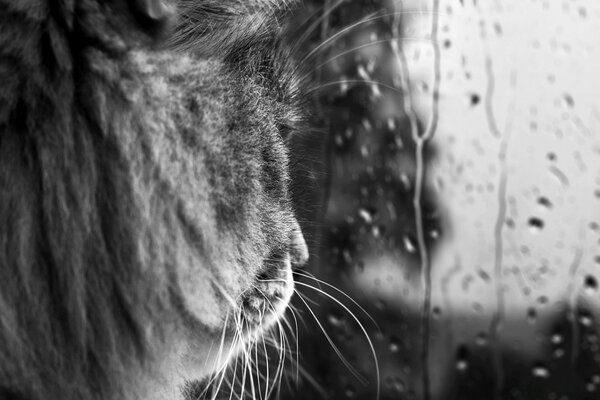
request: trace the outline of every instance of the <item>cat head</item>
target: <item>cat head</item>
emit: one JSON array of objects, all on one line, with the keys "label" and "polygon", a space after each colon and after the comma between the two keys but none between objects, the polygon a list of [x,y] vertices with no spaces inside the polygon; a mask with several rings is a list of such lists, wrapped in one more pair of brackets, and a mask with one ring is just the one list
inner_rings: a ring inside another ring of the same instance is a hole
[{"label": "cat head", "polygon": [[4,89],[0,103],[0,274],[7,289],[0,294],[0,398],[14,399],[60,398],[65,399],[162,398],[161,387],[179,383],[178,378],[200,378],[222,368],[233,354],[278,321],[293,292],[292,267],[306,262],[307,250],[291,205],[285,136],[302,124],[296,84],[286,52],[279,47],[277,14],[286,2],[129,0],[121,1],[74,0],[59,2],[40,0],[0,0],[0,80]]}]

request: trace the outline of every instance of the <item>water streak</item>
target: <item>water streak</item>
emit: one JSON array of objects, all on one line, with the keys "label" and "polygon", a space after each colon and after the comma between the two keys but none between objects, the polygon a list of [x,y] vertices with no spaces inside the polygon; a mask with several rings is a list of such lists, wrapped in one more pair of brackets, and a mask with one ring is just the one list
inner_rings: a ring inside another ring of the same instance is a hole
[{"label": "water streak", "polygon": [[400,68],[400,73],[404,111],[410,123],[412,138],[415,144],[416,171],[415,176],[415,190],[413,200],[413,206],[415,213],[416,232],[421,265],[421,286],[423,293],[420,327],[420,334],[422,342],[420,356],[422,367],[422,391],[424,400],[430,400],[429,346],[431,302],[432,291],[431,264],[425,241],[425,230],[423,222],[422,198],[425,181],[425,148],[434,135],[439,121],[439,95],[441,80],[441,52],[438,39],[439,0],[433,0],[431,18],[431,43],[434,55],[432,99],[431,114],[426,129],[422,135],[419,131],[418,123],[411,96],[409,71],[406,59],[399,46],[399,35],[402,12],[401,7],[401,2],[396,2],[397,14],[394,18],[392,27],[393,40],[389,41]]},{"label": "water streak", "polygon": [[577,246],[573,260],[570,265],[569,270],[569,281],[567,293],[569,294],[568,315],[568,320],[571,327],[571,363],[573,367],[575,367],[579,354],[579,349],[580,333],[577,316],[577,309],[578,291],[576,285],[577,276],[583,255],[583,246],[585,242],[585,232],[583,223],[580,223],[579,240],[579,245]]},{"label": "water streak", "polygon": [[[496,400],[502,400],[502,394],[504,386],[504,376],[500,336],[502,331],[505,309],[503,274],[503,227],[506,220],[507,212],[506,200],[508,181],[508,163],[507,156],[512,130],[512,123],[516,106],[516,88],[517,80],[516,73],[513,69],[510,80],[513,93],[513,97],[509,106],[508,119],[502,135],[496,125],[492,103],[490,101],[490,107],[485,109],[490,130],[495,129],[494,137],[501,137],[500,148],[498,158],[500,165],[500,171],[497,200],[498,204],[498,211],[494,228],[494,276],[496,303],[496,309],[491,321],[489,330],[494,378],[494,395]],[[490,65],[490,70],[494,71],[491,65],[491,59],[488,55],[486,59],[486,65]]]}]

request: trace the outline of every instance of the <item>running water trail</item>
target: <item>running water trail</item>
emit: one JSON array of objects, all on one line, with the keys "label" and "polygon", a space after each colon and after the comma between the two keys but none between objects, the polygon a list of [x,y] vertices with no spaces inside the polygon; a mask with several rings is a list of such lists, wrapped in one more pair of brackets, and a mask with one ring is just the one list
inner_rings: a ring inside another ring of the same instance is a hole
[{"label": "running water trail", "polygon": [[579,246],[576,247],[574,258],[569,268],[569,281],[567,293],[569,293],[568,314],[568,320],[571,327],[571,364],[575,369],[579,355],[580,337],[581,333],[579,327],[579,322],[577,316],[577,304],[579,291],[577,285],[577,277],[583,255],[583,249],[585,242],[585,230],[583,222],[580,222],[580,226],[578,238]]},{"label": "running water trail", "polygon": [[419,130],[417,118],[413,105],[410,89],[410,83],[409,70],[405,56],[399,46],[400,25],[402,16],[402,5],[400,1],[395,3],[397,14],[394,18],[392,29],[393,40],[390,41],[391,48],[398,62],[400,69],[401,88],[403,92],[403,101],[404,111],[410,123],[412,138],[415,144],[416,169],[415,174],[415,190],[413,201],[418,249],[421,262],[421,286],[423,293],[420,327],[420,335],[422,342],[420,355],[422,371],[422,391],[424,400],[430,400],[429,344],[431,303],[432,291],[431,264],[425,241],[425,230],[423,222],[422,198],[425,181],[425,148],[434,135],[439,121],[439,93],[441,81],[441,53],[438,41],[439,7],[439,0],[433,0],[431,16],[431,42],[434,54],[432,100],[430,117],[425,131],[421,134]]},{"label": "running water trail", "polygon": [[[517,75],[513,69],[510,78],[510,83],[513,93],[513,97],[509,105],[508,118],[503,134],[497,126],[493,108],[493,92],[494,82],[488,84],[488,88],[493,90],[486,93],[486,114],[489,129],[493,136],[501,140],[498,158],[500,169],[497,200],[498,208],[494,230],[494,262],[493,266],[496,304],[496,308],[489,327],[489,332],[494,380],[494,399],[501,400],[504,387],[504,375],[500,337],[503,324],[505,310],[504,287],[502,270],[503,266],[503,227],[506,220],[507,212],[506,200],[508,181],[508,160],[507,156],[512,132],[512,126],[516,105],[516,95]],[[488,80],[494,80],[492,59],[487,52],[485,61]]]}]

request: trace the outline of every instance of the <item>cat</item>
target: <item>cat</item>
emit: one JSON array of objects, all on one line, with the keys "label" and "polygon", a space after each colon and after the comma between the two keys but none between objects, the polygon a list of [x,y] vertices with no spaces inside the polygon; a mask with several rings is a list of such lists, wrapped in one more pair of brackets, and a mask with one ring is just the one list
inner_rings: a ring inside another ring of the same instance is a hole
[{"label": "cat", "polygon": [[176,399],[185,380],[200,379],[222,369],[243,346],[278,322],[293,292],[292,269],[306,263],[308,251],[290,201],[286,138],[304,125],[298,85],[279,39],[278,18],[290,2],[270,0],[0,0],[0,283],[0,400],[66,399]]}]

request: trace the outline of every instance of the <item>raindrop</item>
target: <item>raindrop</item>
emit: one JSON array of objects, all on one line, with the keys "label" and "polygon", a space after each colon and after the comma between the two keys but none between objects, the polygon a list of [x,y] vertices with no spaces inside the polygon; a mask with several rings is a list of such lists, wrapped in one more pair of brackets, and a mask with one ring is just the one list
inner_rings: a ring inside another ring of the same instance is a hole
[{"label": "raindrop", "polygon": [[555,358],[558,359],[562,358],[565,354],[565,353],[564,349],[559,348],[555,350],[554,353],[553,352]]},{"label": "raindrop", "polygon": [[533,376],[540,378],[548,378],[550,377],[550,373],[549,369],[544,366],[540,364],[537,364],[537,365],[533,367],[532,372]]},{"label": "raindrop", "polygon": [[556,333],[552,335],[551,340],[552,344],[558,344],[562,343],[564,339],[563,338],[562,334],[558,333]]},{"label": "raindrop", "polygon": [[417,245],[416,244],[415,240],[407,234],[406,233],[403,237],[403,243],[406,250],[408,252],[412,254],[416,252]]},{"label": "raindrop", "polygon": [[386,382],[390,391],[393,394],[398,394],[404,392],[405,388],[404,382],[398,377],[391,377],[386,380]]},{"label": "raindrop", "polygon": [[462,345],[458,347],[457,352],[457,360],[456,367],[458,371],[465,371],[468,367],[468,359],[469,355],[468,348],[464,345]]},{"label": "raindrop", "polygon": [[365,265],[363,261],[358,261],[355,265],[355,267],[356,271],[360,273],[364,272],[365,268]]},{"label": "raindrop", "polygon": [[509,218],[506,219],[506,224],[509,229],[513,229],[515,227],[515,223],[513,219]]},{"label": "raindrop", "polygon": [[596,278],[591,275],[589,275],[585,277],[584,285],[585,291],[590,295],[594,295],[598,288],[598,283]]},{"label": "raindrop", "polygon": [[376,216],[376,210],[372,208],[364,207],[360,207],[358,210],[358,215],[365,223],[370,224],[373,222]]},{"label": "raindrop", "polygon": [[478,94],[474,93],[473,92],[470,96],[470,104],[471,106],[475,106],[480,103],[481,98],[480,97]]},{"label": "raindrop", "polygon": [[582,312],[579,317],[579,321],[581,324],[582,325],[586,327],[592,326],[593,322],[592,318],[591,317],[587,312]]},{"label": "raindrop", "polygon": [[352,256],[349,249],[343,249],[342,254],[343,260],[344,260],[346,264],[352,264]]},{"label": "raindrop", "polygon": [[386,229],[385,226],[381,225],[380,226],[376,225],[375,224],[372,228],[371,232],[374,238],[377,238],[375,239],[382,237],[385,233]]},{"label": "raindrop", "polygon": [[538,314],[534,307],[530,307],[527,311],[527,319],[529,323],[533,324],[536,322]]},{"label": "raindrop", "polygon": [[528,221],[528,225],[530,226],[531,230],[537,232],[543,229],[544,227],[544,222],[542,219],[535,217],[531,217]]},{"label": "raindrop", "polygon": [[590,392],[594,392],[596,390],[596,386],[592,383],[588,383],[587,385],[586,383],[586,390]]},{"label": "raindrop", "polygon": [[344,319],[342,316],[335,314],[337,313],[331,312],[333,313],[328,314],[327,319],[329,323],[333,326],[338,327],[342,326],[344,323]]},{"label": "raindrop", "polygon": [[360,148],[361,157],[366,158],[369,156],[370,152],[369,146],[367,145],[362,145]]},{"label": "raindrop", "polygon": [[475,341],[477,346],[478,346],[482,347],[487,345],[488,344],[487,335],[486,333],[482,332],[478,334]]},{"label": "raindrop", "polygon": [[398,352],[400,348],[399,341],[395,336],[392,336],[390,339],[390,343],[389,348],[390,352],[395,353],[397,353]]},{"label": "raindrop", "polygon": [[573,108],[575,103],[573,97],[569,94],[567,93],[563,95],[563,99],[564,99],[566,104],[569,108]]},{"label": "raindrop", "polygon": [[345,390],[344,394],[346,398],[354,398],[356,397],[356,393],[355,388],[351,386],[347,386]]},{"label": "raindrop", "polygon": [[550,200],[548,198],[544,197],[540,197],[538,200],[538,204],[548,209],[552,208],[552,204]]}]

